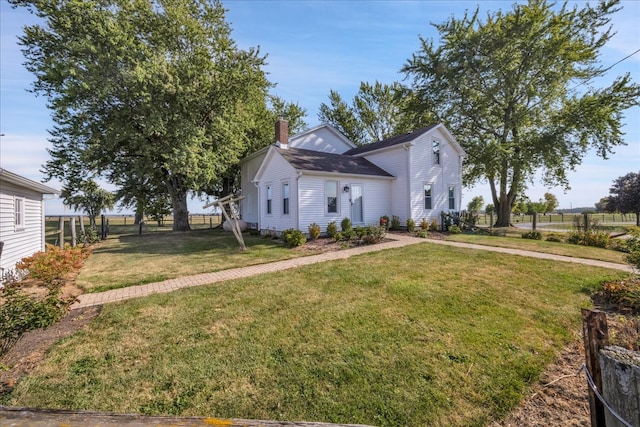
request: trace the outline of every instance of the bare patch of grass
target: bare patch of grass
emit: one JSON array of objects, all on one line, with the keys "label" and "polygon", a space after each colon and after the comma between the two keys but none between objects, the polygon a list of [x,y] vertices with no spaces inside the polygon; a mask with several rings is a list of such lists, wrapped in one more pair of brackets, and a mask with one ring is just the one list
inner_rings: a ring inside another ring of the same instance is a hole
[{"label": "bare patch of grass", "polygon": [[60,343],[50,353],[47,361],[22,382],[2,403],[23,406],[50,407],[155,414],[204,415],[234,418],[319,421],[381,425],[481,426],[509,412],[580,326],[580,308],[589,304],[589,293],[605,280],[623,277],[604,269],[426,244],[366,254],[351,259],[318,264],[287,271],[107,305],[90,328]]}]

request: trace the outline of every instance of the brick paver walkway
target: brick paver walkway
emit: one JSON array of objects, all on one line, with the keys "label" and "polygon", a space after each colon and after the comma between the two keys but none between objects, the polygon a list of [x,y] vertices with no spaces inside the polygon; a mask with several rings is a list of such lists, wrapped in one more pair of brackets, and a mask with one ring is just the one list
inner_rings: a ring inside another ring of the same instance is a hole
[{"label": "brick paver walkway", "polygon": [[331,260],[344,259],[363,253],[401,247],[409,245],[427,242],[451,246],[504,253],[530,257],[583,264],[632,272],[631,267],[621,264],[520,250],[479,245],[439,240],[428,240],[402,235],[391,234],[387,236],[391,241],[376,245],[363,246],[337,251],[269,263],[189,276],[158,282],[112,290],[99,293],[92,293],[80,295],[77,302],[71,306],[71,309],[77,309],[161,293],[171,292],[183,288],[215,283],[228,280],[248,277],[261,274],[280,271]]}]

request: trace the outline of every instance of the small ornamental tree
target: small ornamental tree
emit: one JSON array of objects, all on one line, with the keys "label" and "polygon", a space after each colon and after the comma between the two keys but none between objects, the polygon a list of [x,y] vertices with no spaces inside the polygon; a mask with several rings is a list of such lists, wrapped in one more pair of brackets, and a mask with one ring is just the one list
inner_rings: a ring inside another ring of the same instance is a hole
[{"label": "small ornamental tree", "polygon": [[607,204],[608,208],[621,213],[634,213],[636,216],[636,226],[640,226],[640,173],[631,172],[614,180],[613,185],[610,189],[610,195],[607,199]]}]

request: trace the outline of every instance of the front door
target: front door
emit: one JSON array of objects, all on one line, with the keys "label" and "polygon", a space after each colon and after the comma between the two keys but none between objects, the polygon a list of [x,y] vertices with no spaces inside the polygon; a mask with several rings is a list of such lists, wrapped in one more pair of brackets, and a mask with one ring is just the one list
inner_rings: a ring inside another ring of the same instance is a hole
[{"label": "front door", "polygon": [[353,225],[362,224],[364,223],[363,214],[363,199],[362,184],[351,184],[351,221]]}]

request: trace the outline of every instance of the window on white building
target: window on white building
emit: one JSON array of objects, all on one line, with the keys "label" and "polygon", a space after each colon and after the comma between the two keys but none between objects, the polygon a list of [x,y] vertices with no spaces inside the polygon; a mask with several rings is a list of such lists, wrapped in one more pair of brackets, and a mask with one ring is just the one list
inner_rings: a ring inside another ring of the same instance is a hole
[{"label": "window on white building", "polygon": [[424,210],[428,210],[432,209],[432,184],[424,184]]},{"label": "window on white building", "polygon": [[24,229],[24,198],[20,197],[15,197],[14,202],[15,224],[15,229]]},{"label": "window on white building", "polygon": [[267,185],[266,189],[267,197],[266,195],[266,199],[267,207],[266,205],[267,212],[265,213],[269,214],[272,214],[272,187],[271,185]]},{"label": "window on white building", "polygon": [[326,181],[325,184],[326,209],[326,213],[338,213],[338,181]]},{"label": "window on white building", "polygon": [[455,210],[455,186],[453,185],[449,185],[448,192],[448,199],[449,209],[451,210]]},{"label": "window on white building", "polygon": [[291,212],[288,211],[290,210],[289,203],[289,183],[283,183],[283,214],[287,215]]}]

